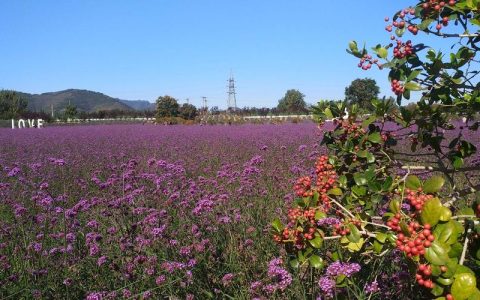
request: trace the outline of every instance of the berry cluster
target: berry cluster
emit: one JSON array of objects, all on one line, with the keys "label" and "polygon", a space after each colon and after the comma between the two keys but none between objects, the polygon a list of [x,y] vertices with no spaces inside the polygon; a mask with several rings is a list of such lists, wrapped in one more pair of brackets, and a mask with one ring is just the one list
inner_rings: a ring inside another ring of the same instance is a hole
[{"label": "berry cluster", "polygon": [[412,43],[409,39],[406,43],[404,43],[399,39],[398,38],[396,42],[397,44],[393,50],[393,54],[395,58],[401,59],[411,55],[414,54],[414,49],[412,45]]},{"label": "berry cluster", "polygon": [[406,198],[410,204],[411,205],[418,211],[422,210],[423,206],[424,206],[425,202],[433,198],[433,196],[429,194],[425,194],[421,192],[422,190],[420,187],[417,191],[406,189]]},{"label": "berry cluster", "polygon": [[313,195],[313,191],[311,185],[311,178],[307,176],[299,178],[294,186],[294,190],[297,196],[304,197],[314,196]]},{"label": "berry cluster", "polygon": [[[393,22],[385,27],[385,31],[391,32],[393,29],[393,27],[401,29],[405,28],[406,24],[406,23],[405,19],[407,15],[415,15],[415,9],[413,8],[406,8],[401,11]],[[384,22],[389,22],[390,18],[386,17]]]},{"label": "berry cluster", "polygon": [[378,69],[382,69],[382,64],[378,62],[380,61],[378,59],[374,58],[369,54],[364,54],[360,61],[358,65],[358,67],[364,69],[362,70],[367,70],[371,69],[372,65],[377,65]]},{"label": "berry cluster", "polygon": [[[361,127],[361,126],[354,123],[350,123],[348,120],[344,120],[340,122],[340,127],[344,130],[345,134],[347,134],[342,138],[344,139],[349,135],[354,138],[358,138],[366,133],[365,129]],[[338,121],[334,121],[334,125],[336,125]]]},{"label": "berry cluster", "polygon": [[391,82],[391,90],[397,95],[401,95],[405,90],[404,86],[401,83],[401,82],[396,79],[393,79]]},{"label": "berry cluster", "polygon": [[297,221],[301,218],[303,218],[302,221],[308,221],[308,223],[313,224],[311,225],[315,224],[315,209],[311,208],[309,209],[303,210],[299,208],[293,208],[289,209],[288,214],[289,226],[293,227]]},{"label": "berry cluster", "polygon": [[[425,249],[431,246],[431,244],[435,239],[429,228],[431,228],[429,224],[425,224],[422,231],[418,222],[411,221],[408,226],[408,233],[407,235],[401,232],[398,234],[396,244],[398,249],[404,252],[408,257],[419,256],[424,255],[426,251]],[[396,226],[394,230],[398,232],[402,230],[400,226]],[[394,220],[398,220],[396,215]]]},{"label": "berry cluster", "polygon": [[334,169],[333,165],[328,163],[328,156],[324,155],[318,158],[315,166],[315,170],[317,177],[316,185],[319,193],[324,194],[330,189],[336,187],[335,184],[337,177],[336,171]]},{"label": "berry cluster", "polygon": [[[293,241],[297,249],[302,249],[306,246],[305,242],[314,238],[317,227],[315,222],[315,218],[316,210],[313,208],[309,208],[304,210],[299,208],[291,208],[288,212],[288,219],[289,221],[286,228],[285,227],[280,235],[274,235],[274,240],[279,243],[284,242]],[[297,226],[298,224],[302,224],[301,226]]]},{"label": "berry cluster", "polygon": [[430,265],[420,264],[417,270],[416,277],[417,283],[420,285],[430,289],[433,289],[435,285],[430,278],[431,274],[432,274],[432,270]]},{"label": "berry cluster", "polygon": [[[435,28],[439,31],[444,27],[448,26],[449,20],[450,19],[446,16],[442,17],[440,16],[447,3],[446,1],[428,0],[429,1],[425,1],[422,5],[423,10],[422,13],[424,16],[437,15],[438,15],[438,20],[437,24]],[[449,6],[453,6],[457,3],[456,2],[455,0],[451,0],[447,2]]]},{"label": "berry cluster", "polygon": [[356,226],[356,227],[360,227],[361,226],[361,222],[362,221],[358,220],[350,219],[352,220],[348,220],[344,223],[340,224],[335,224],[333,227],[333,235],[340,235],[344,236],[350,233],[350,229],[346,226],[350,223]]}]

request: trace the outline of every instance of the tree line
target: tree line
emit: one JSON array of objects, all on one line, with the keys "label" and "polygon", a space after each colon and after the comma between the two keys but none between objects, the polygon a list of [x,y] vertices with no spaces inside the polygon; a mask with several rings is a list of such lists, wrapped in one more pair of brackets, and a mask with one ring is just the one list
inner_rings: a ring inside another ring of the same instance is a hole
[{"label": "tree line", "polygon": [[[144,117],[151,118],[155,117],[159,120],[165,119],[180,118],[184,120],[194,120],[200,114],[208,113],[214,115],[225,113],[233,113],[240,116],[252,116],[250,115],[262,116],[288,114],[308,114],[313,108],[305,102],[305,95],[296,89],[289,89],[282,98],[278,100],[277,106],[272,108],[264,107],[259,108],[255,107],[244,107],[244,108],[221,110],[216,105],[209,109],[205,108],[198,108],[191,104],[187,103],[180,105],[178,100],[173,97],[168,95],[160,96],[156,101],[156,111],[142,111],[106,110],[91,112],[79,111],[74,105],[70,104],[57,116],[61,119],[97,119],[131,117]],[[372,98],[377,100],[380,90],[374,79],[367,78],[363,79],[355,79],[349,86],[345,88],[345,98],[342,100],[324,100],[319,102],[316,106],[321,105],[325,103],[345,101],[351,104],[357,104],[360,110],[366,114],[375,110],[371,103]],[[0,119],[7,119],[23,117],[26,118],[41,118],[47,121],[52,121],[52,116],[45,112],[34,112],[27,109],[28,101],[17,92],[8,90],[0,90]],[[378,101],[386,101],[390,100],[394,104],[393,98],[389,99],[382,98]]]}]

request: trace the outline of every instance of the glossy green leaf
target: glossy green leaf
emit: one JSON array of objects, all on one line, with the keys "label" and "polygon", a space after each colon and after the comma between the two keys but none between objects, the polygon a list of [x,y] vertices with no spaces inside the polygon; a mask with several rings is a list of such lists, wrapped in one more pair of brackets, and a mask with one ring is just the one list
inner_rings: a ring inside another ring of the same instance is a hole
[{"label": "glossy green leaf", "polygon": [[439,220],[442,222],[446,222],[450,220],[452,216],[452,211],[448,208],[446,207],[442,207],[440,214]]},{"label": "glossy green leaf", "polygon": [[432,288],[431,292],[433,295],[438,297],[439,296],[443,294],[444,290],[445,289],[441,286],[437,284],[438,285],[435,285],[433,289]]},{"label": "glossy green leaf", "polygon": [[333,188],[329,190],[328,193],[328,194],[337,196],[341,196],[343,193],[341,189],[339,188]]},{"label": "glossy green leaf", "polygon": [[386,48],[382,47],[378,49],[377,52],[377,53],[379,57],[384,59],[388,56],[388,52]]},{"label": "glossy green leaf", "polygon": [[422,185],[420,180],[417,176],[413,175],[409,175],[406,179],[405,184],[406,187],[411,190],[418,190]]},{"label": "glossy green leaf", "polygon": [[455,227],[454,221],[449,221],[449,222],[442,224],[438,224],[435,228],[433,232],[433,234],[436,240],[442,243],[449,245],[451,245],[457,242],[459,233],[456,226]]},{"label": "glossy green leaf", "polygon": [[347,245],[347,249],[351,252],[355,252],[360,251],[364,243],[364,239],[362,238],[356,243],[354,243],[352,242]]},{"label": "glossy green leaf", "polygon": [[289,261],[291,267],[296,269],[297,268],[299,267],[299,263],[298,259],[292,259],[291,261],[290,259],[290,263]]},{"label": "glossy green leaf", "polygon": [[453,244],[452,243],[451,248],[448,253],[449,257],[453,258],[458,257],[460,257],[463,249],[463,245],[461,243],[457,242]]},{"label": "glossy green leaf", "polygon": [[391,187],[393,183],[393,178],[390,176],[388,176],[385,180],[383,184],[382,185],[382,190],[384,191],[388,191]]},{"label": "glossy green leaf", "polygon": [[366,185],[367,183],[367,179],[365,175],[360,173],[355,173],[354,176],[354,180],[357,185]]},{"label": "glossy green leaf", "polygon": [[368,135],[368,141],[369,141],[373,143],[377,143],[377,144],[381,142],[381,136],[379,132],[375,132]]},{"label": "glossy green leaf", "polygon": [[271,224],[274,229],[278,232],[282,231],[283,229],[283,225],[279,219],[277,218],[278,219],[274,219]]},{"label": "glossy green leaf", "polygon": [[397,199],[393,199],[395,200],[390,201],[389,206],[390,211],[394,213],[398,213],[400,210],[400,201]]},{"label": "glossy green leaf", "polygon": [[310,240],[309,241],[309,242],[313,247],[318,249],[319,247],[320,249],[323,244],[323,240],[320,236],[316,236],[314,239]]},{"label": "glossy green leaf", "polygon": [[443,186],[445,182],[445,180],[443,177],[439,176],[432,176],[426,180],[423,187],[423,191],[426,193],[435,193],[440,191]]},{"label": "glossy green leaf", "polygon": [[437,241],[434,241],[429,248],[428,247],[425,254],[425,258],[431,263],[435,265],[445,265],[449,259],[448,253],[446,245]]},{"label": "glossy green leaf", "polygon": [[360,240],[361,236],[359,231],[357,227],[354,225],[350,223],[349,225],[348,223],[348,227],[350,230],[349,234],[347,236],[348,240],[351,242],[357,243]]},{"label": "glossy green leaf", "polygon": [[404,87],[406,90],[417,91],[421,90],[422,89],[420,85],[412,81],[405,83]]},{"label": "glossy green leaf", "polygon": [[323,260],[320,256],[316,255],[313,255],[309,257],[309,262],[312,267],[319,269],[323,268]]},{"label": "glossy green leaf", "polygon": [[430,224],[431,226],[435,226],[439,221],[441,212],[443,207],[439,199],[438,198],[435,198],[428,200],[425,204],[422,210],[421,215],[422,224]]},{"label": "glossy green leaf", "polygon": [[455,300],[463,300],[469,297],[475,292],[476,288],[476,279],[475,275],[468,273],[462,273],[454,276],[455,279],[452,285],[451,290],[452,295]]},{"label": "glossy green leaf", "polygon": [[315,220],[317,220],[317,221],[321,219],[326,217],[326,213],[320,210],[317,210],[315,213]]},{"label": "glossy green leaf", "polygon": [[381,243],[385,243],[387,236],[386,234],[381,232],[377,232],[375,238],[377,240]]},{"label": "glossy green leaf", "polygon": [[367,158],[367,162],[370,163],[374,163],[375,161],[375,157],[372,153],[368,152],[366,158]]}]

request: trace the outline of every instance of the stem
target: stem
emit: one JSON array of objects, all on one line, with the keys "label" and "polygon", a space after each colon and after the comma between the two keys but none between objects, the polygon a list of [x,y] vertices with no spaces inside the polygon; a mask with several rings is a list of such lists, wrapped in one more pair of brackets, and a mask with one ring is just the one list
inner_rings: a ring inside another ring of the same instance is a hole
[{"label": "stem", "polygon": [[465,239],[461,256],[459,263],[460,265],[464,265],[463,264],[465,260],[466,253],[467,247],[469,240],[468,235],[471,231],[471,228],[468,228]]},{"label": "stem", "polygon": [[344,211],[352,218],[355,219],[355,216],[347,209],[334,199],[330,197],[328,197],[330,200],[338,206]]}]

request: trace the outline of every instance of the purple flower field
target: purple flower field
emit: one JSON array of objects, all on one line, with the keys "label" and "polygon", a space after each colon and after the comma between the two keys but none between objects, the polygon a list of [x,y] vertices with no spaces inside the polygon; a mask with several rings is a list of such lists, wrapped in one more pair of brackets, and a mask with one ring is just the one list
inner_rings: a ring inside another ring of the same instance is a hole
[{"label": "purple flower field", "polygon": [[[318,144],[323,133],[312,123],[298,124],[223,126],[179,126],[125,125],[50,127],[42,129],[0,129],[0,298],[15,299],[213,299],[304,299],[308,293],[298,277],[291,273],[283,251],[272,239],[270,222],[278,216],[286,214],[286,209],[294,198],[292,187],[298,177],[313,174],[314,161],[326,151]],[[385,274],[369,281],[365,289],[375,293],[381,285],[384,298],[398,297],[398,286],[403,284],[407,266],[397,265],[393,280]],[[332,264],[318,283],[325,296],[332,293],[333,275],[363,272],[354,264]],[[408,132],[397,147],[409,164],[421,164],[428,161],[426,157],[412,153],[407,145]],[[473,143],[479,147],[480,136],[466,131]],[[479,172],[466,173],[472,181],[478,181]],[[477,165],[479,160],[478,156],[468,159],[468,165]],[[335,223],[335,218],[327,218],[326,224]],[[394,253],[387,259],[395,259],[399,253]]]},{"label": "purple flower field", "polygon": [[[278,258],[280,251],[271,239],[269,222],[294,198],[291,189],[296,177],[310,173],[314,160],[322,151],[317,144],[321,134],[313,123],[303,124],[224,126],[153,126],[129,125],[50,127],[42,129],[0,130],[0,298],[135,299],[159,299],[171,296],[186,299],[230,298],[243,299],[275,297],[289,285],[297,284]],[[301,288],[286,292],[282,297],[301,297]]]}]

